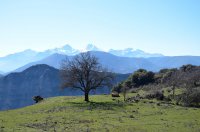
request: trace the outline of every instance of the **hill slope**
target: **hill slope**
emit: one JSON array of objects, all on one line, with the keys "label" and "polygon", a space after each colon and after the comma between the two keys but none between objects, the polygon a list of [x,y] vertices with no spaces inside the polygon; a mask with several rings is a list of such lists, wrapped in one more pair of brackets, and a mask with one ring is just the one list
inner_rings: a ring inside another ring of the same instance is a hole
[{"label": "hill slope", "polygon": [[[32,97],[35,96],[39,95],[46,98],[47,97],[59,96],[66,95],[82,95],[82,92],[77,90],[68,89],[62,90],[60,88],[60,79],[59,70],[44,64],[42,65],[36,65],[29,68],[19,73],[12,73],[0,78],[0,100],[1,104],[0,106],[0,110],[3,110],[17,108],[33,104]],[[129,75],[130,74],[118,74],[114,83],[115,84],[121,81],[126,79]],[[95,94],[97,94],[110,93],[111,89],[109,88],[102,88],[96,90]]]},{"label": "hill slope", "polygon": [[157,105],[156,101],[147,101],[143,100],[138,103],[130,103],[124,104],[121,100],[123,99],[112,100],[111,96],[105,95],[98,96],[91,96],[91,101],[94,102],[86,103],[83,101],[83,97],[62,97],[50,98],[36,105],[31,106],[24,108],[15,110],[0,112],[0,131],[17,131],[21,132],[26,131],[36,132],[49,131],[91,131],[104,132],[108,131],[112,132],[117,131],[131,132],[129,131],[140,132],[150,132],[154,131],[161,132],[178,132],[176,131],[185,132],[196,132],[200,131],[199,124],[200,126],[200,118],[196,118],[200,116],[200,109],[192,108],[187,108],[166,104]]}]

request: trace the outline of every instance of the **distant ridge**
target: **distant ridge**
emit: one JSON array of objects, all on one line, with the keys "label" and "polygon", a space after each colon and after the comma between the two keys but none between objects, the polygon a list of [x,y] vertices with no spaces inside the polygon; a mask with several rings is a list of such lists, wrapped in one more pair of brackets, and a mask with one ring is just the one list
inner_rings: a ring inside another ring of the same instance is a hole
[{"label": "distant ridge", "polygon": [[4,73],[5,72],[1,72],[0,70],[0,74],[3,75]]},{"label": "distant ridge", "polygon": [[[130,73],[139,68],[143,68],[148,69],[150,70],[148,67],[152,67],[151,70],[155,70],[158,68],[156,66],[147,60],[146,60],[143,58],[136,58],[122,57],[116,56],[106,52],[98,51],[90,51],[90,53],[96,56],[99,60],[101,64],[109,69],[114,72],[119,73]],[[31,63],[28,64],[13,71],[16,72],[21,72],[31,66],[38,64],[46,64],[56,68],[59,69],[62,61],[63,60],[66,58],[70,59],[74,57],[73,56],[69,56],[58,54],[54,54],[40,61],[35,62]],[[152,69],[152,68],[156,68],[154,69]]]},{"label": "distant ridge", "polygon": [[24,51],[8,55],[4,57],[0,57],[0,70],[4,72],[10,72],[29,63],[39,61],[50,56],[54,54],[60,54],[69,56],[73,56],[78,54],[82,52],[93,51],[100,51],[110,53],[117,56],[124,57],[144,58],[153,57],[159,57],[164,55],[158,54],[153,54],[147,53],[141,50],[133,50],[132,48],[128,48],[123,50],[114,50],[112,49],[108,51],[104,51],[92,44],[88,44],[85,49],[80,50],[74,48],[67,44],[62,47],[58,48],[50,49],[40,52],[34,51],[30,49],[28,49]]},{"label": "distant ridge", "polygon": [[[13,71],[14,72],[21,72],[30,67],[36,65],[40,64],[44,64],[54,67],[58,69],[60,68],[60,65],[63,59],[64,61],[64,59],[68,57],[65,55],[60,54],[56,53],[54,54],[53,54],[39,61],[29,63]],[[70,57],[69,55],[68,58]]]},{"label": "distant ridge", "polygon": [[110,49],[109,52],[110,53],[117,56],[125,57],[129,57],[142,58],[156,57],[160,57],[164,56],[162,54],[154,53],[153,54],[145,52],[141,50],[137,49],[135,50],[131,48],[127,48],[123,50],[116,50]]},{"label": "distant ridge", "polygon": [[[111,70],[116,73],[131,73],[139,69],[145,69],[156,72],[157,71],[164,68],[177,68],[183,65],[190,64],[199,66],[200,64],[200,56],[184,56],[166,57],[168,56],[160,57],[143,58],[123,57],[117,56],[106,52],[98,51],[89,51],[98,58],[101,64]],[[72,56],[68,56],[61,54],[54,54],[52,55],[39,61],[38,61],[31,63],[28,64],[15,70],[14,72],[20,72],[24,70],[33,65],[40,64],[46,64],[56,68],[59,69],[60,67],[61,62],[66,58],[70,59],[74,57]]]}]

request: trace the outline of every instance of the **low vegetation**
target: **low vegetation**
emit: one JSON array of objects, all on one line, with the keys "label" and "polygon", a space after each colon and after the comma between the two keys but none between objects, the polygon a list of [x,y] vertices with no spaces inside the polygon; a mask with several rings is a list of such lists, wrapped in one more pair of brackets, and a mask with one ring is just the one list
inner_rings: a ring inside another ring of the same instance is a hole
[{"label": "low vegetation", "polygon": [[[185,65],[177,69],[163,69],[158,72],[159,73],[154,73],[150,71],[147,71],[143,69],[140,69],[132,74],[128,79],[119,83],[118,85],[114,86],[112,91],[118,92],[123,94],[125,99],[127,91],[130,92],[134,93],[137,89],[141,89],[146,91],[147,95],[146,94],[145,98],[150,99],[155,98],[155,99],[172,101],[176,101],[176,104],[179,105],[190,107],[200,107],[200,66],[186,65]],[[179,93],[175,94],[176,89],[180,89]],[[163,94],[167,89],[168,93],[166,96]]]}]

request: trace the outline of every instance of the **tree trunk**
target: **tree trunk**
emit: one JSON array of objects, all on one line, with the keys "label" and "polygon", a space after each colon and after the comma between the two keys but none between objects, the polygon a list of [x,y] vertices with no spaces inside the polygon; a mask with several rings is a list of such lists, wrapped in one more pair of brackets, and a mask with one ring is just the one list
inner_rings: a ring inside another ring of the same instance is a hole
[{"label": "tree trunk", "polygon": [[89,92],[85,92],[85,101],[88,102],[89,102]]}]

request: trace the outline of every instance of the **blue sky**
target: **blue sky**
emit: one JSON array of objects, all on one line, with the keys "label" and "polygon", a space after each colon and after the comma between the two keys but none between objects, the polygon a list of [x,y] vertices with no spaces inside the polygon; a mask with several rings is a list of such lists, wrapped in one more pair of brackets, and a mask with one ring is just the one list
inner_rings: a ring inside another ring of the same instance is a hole
[{"label": "blue sky", "polygon": [[46,49],[58,47],[67,44],[69,44],[75,48],[80,49],[84,48],[88,43],[92,43],[98,47],[106,50],[111,48],[116,49],[132,48],[139,49],[152,53],[161,53],[167,55],[200,55],[200,0],[0,0],[0,56],[24,50],[25,49],[32,49],[41,51]]}]

